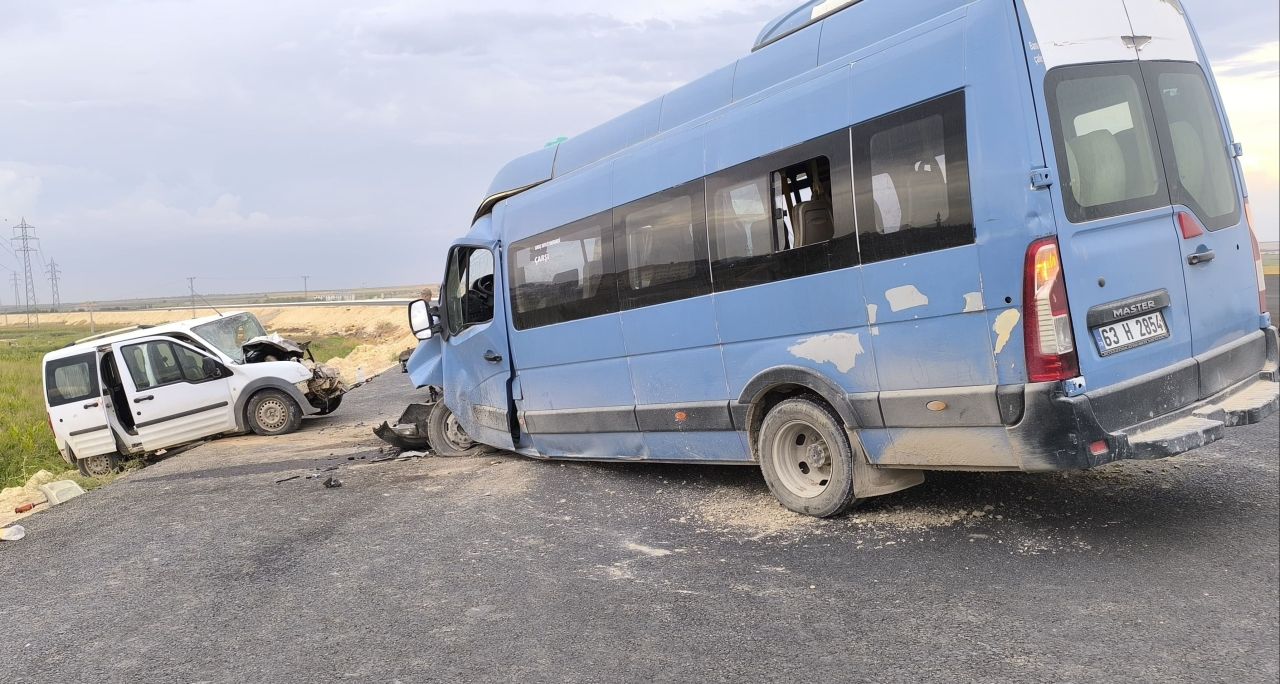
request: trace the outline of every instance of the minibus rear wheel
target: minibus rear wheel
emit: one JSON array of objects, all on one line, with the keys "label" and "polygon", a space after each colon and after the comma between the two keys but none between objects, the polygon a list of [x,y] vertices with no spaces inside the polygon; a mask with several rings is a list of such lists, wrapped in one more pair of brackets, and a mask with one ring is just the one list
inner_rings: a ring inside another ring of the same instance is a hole
[{"label": "minibus rear wheel", "polygon": [[486,446],[473,440],[457,421],[456,417],[442,400],[432,405],[427,421],[427,434],[429,443],[432,449],[439,457],[458,457],[475,455],[488,450]]},{"label": "minibus rear wheel", "polygon": [[830,408],[808,397],[796,397],[778,403],[766,416],[759,432],[758,447],[761,468],[767,484],[774,495],[787,509],[807,515],[824,518],[839,515],[855,504],[853,473],[853,450],[839,419]]}]

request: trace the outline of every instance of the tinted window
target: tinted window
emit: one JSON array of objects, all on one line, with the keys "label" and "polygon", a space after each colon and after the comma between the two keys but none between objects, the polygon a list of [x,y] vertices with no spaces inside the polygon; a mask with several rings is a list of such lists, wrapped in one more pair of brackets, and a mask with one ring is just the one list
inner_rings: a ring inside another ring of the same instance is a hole
[{"label": "tinted window", "polygon": [[858,263],[850,198],[851,183],[848,161],[848,131],[843,131],[716,174],[707,179],[708,209],[715,290],[724,291],[852,266]]},{"label": "tinted window", "polygon": [[618,264],[619,295],[621,307],[627,309],[653,305],[708,294],[711,290],[707,253],[706,214],[701,180],[621,207],[614,211],[616,260]]},{"label": "tinted window", "polygon": [[1068,220],[1082,222],[1155,208],[1168,204],[1168,193],[1157,157],[1157,147],[1142,85],[1142,77],[1136,62],[1055,68],[1046,79],[1046,95],[1049,102],[1051,125],[1058,157],[1060,182]]},{"label": "tinted window", "polygon": [[617,288],[614,281],[612,245],[612,213],[607,212],[516,243],[511,246],[510,273],[514,324],[517,329],[522,330],[616,312],[618,308]]},{"label": "tinted window", "polygon": [[146,350],[144,345],[135,345],[122,348],[122,354],[135,388],[139,390],[143,390],[153,387],[156,383],[148,367]]},{"label": "tinted window", "polygon": [[123,347],[122,354],[136,390],[144,390],[182,382],[196,384],[213,378],[207,371],[206,364],[213,361],[189,349],[166,341],[153,341],[141,344]]},{"label": "tinted window", "polygon": [[859,241],[863,264],[974,243],[975,238],[969,183],[964,92],[958,92],[861,124],[852,131]]},{"label": "tinted window", "polygon": [[458,247],[451,252],[446,276],[445,295],[448,328],[451,334],[458,334],[470,326],[492,321],[494,308],[494,262],[492,252],[483,248]]},{"label": "tinted window", "polygon": [[1164,151],[1163,159],[1173,201],[1191,208],[1208,229],[1216,230],[1236,225],[1239,221],[1239,206],[1233,171],[1221,122],[1206,80],[1199,66],[1191,63],[1156,63],[1143,64],[1147,83],[1152,90],[1151,98]]},{"label": "tinted window", "polygon": [[48,362],[45,369],[46,376],[45,380],[49,405],[54,407],[99,397],[98,377],[94,367],[96,356],[90,353]]}]

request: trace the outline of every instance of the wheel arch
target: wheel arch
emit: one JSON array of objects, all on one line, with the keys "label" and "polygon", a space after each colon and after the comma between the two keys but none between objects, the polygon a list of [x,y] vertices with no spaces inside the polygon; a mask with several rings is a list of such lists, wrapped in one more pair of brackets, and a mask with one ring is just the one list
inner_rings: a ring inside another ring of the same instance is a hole
[{"label": "wheel arch", "polygon": [[[801,395],[807,395],[831,409],[847,429],[855,430],[875,422],[865,415],[870,409],[857,410],[849,395],[836,383],[813,369],[797,366],[782,366],[769,369],[758,374],[747,383],[738,400],[739,405],[746,407],[745,418],[745,428],[748,433],[753,457],[758,458],[756,441],[765,416],[772,408],[785,399]],[[868,395],[875,406],[875,417],[880,413],[873,394]]]}]

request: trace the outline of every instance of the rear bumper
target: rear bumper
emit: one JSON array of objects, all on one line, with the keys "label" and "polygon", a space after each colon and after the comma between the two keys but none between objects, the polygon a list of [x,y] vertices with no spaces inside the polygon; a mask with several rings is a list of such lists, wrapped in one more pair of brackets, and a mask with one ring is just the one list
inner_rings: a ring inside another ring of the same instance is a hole
[{"label": "rear bumper", "polygon": [[[1221,439],[1227,428],[1257,423],[1280,409],[1280,346],[1275,328],[1267,328],[1239,343],[1159,372],[1099,391],[1068,398],[1059,382],[1026,386],[1022,419],[1009,430],[1010,438],[1022,457],[1024,471],[1085,469],[1124,459],[1154,459],[1176,455]],[[1200,398],[1186,403],[1188,390]]]}]

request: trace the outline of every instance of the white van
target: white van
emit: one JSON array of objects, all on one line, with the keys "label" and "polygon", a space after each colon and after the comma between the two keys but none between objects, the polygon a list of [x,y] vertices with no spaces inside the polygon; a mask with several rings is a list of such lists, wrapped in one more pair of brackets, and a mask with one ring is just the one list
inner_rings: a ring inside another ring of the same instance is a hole
[{"label": "white van", "polygon": [[49,420],[62,456],[86,475],[100,476],[115,471],[123,457],[149,454],[220,434],[251,431],[260,435],[283,435],[298,429],[304,415],[324,415],[336,410],[347,388],[334,370],[306,359],[307,349],[266,332],[254,314],[241,312],[152,327],[131,328],[85,339],[44,356],[44,385]]}]

